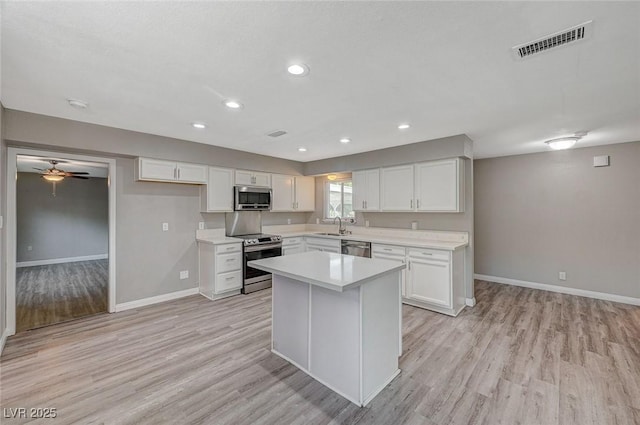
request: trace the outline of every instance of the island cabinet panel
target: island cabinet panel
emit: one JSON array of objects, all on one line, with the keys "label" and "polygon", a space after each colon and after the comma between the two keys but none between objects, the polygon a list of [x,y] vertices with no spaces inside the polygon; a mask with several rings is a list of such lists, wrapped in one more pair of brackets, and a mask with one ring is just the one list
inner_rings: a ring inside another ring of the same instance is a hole
[{"label": "island cabinet panel", "polygon": [[310,343],[311,351],[309,371],[322,382],[330,382],[336,391],[345,395],[358,399],[360,394],[359,382],[360,372],[360,316],[359,305],[360,287],[340,293],[335,291],[311,285],[311,312]]},{"label": "island cabinet panel", "polygon": [[272,349],[284,356],[301,368],[308,369],[309,349],[308,343],[309,339],[309,288],[305,285],[301,285],[295,280],[282,276],[274,276],[272,287],[273,293],[287,293],[287,297],[272,297],[272,318],[273,322]]}]

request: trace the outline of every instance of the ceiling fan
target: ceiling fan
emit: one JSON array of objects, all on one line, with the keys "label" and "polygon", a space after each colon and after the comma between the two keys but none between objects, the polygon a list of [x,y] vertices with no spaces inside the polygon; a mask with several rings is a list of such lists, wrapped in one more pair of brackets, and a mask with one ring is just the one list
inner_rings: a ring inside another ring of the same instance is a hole
[{"label": "ceiling fan", "polygon": [[44,179],[51,182],[58,182],[62,181],[65,177],[69,177],[83,179],[89,179],[89,177],[83,176],[90,174],[87,172],[68,172],[58,168],[55,166],[60,163],[60,161],[52,160],[47,160],[53,167],[46,169],[34,168],[34,169],[42,172],[41,176]]}]

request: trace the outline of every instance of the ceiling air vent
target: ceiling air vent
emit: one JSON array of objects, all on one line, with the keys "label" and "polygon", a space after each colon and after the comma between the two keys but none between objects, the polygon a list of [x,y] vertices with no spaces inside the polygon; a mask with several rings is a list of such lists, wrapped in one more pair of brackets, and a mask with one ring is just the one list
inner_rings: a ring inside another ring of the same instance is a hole
[{"label": "ceiling air vent", "polygon": [[581,24],[538,39],[534,41],[514,46],[512,49],[518,59],[523,59],[542,52],[561,46],[587,39],[591,36],[592,30],[592,20]]},{"label": "ceiling air vent", "polygon": [[288,133],[287,132],[282,130],[278,130],[267,134],[270,137],[276,138],[284,135]]}]

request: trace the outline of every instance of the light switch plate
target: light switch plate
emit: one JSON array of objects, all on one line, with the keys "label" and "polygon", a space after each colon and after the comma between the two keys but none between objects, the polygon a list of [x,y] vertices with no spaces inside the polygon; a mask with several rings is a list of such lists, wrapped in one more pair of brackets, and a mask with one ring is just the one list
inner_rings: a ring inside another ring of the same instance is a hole
[{"label": "light switch plate", "polygon": [[198,224],[198,229],[200,230],[204,230],[205,228],[205,222],[201,221]]},{"label": "light switch plate", "polygon": [[566,281],[566,272],[562,271],[563,272],[559,272],[559,280]]},{"label": "light switch plate", "polygon": [[165,223],[167,222],[163,223],[162,224],[162,231],[168,231],[169,229],[169,223]]},{"label": "light switch plate", "polygon": [[610,159],[609,155],[603,155],[599,156],[594,156],[593,161],[593,166],[596,167],[605,167],[610,165],[609,160]]},{"label": "light switch plate", "polygon": [[180,272],[180,278],[181,280],[186,279],[189,277],[189,271],[187,270],[185,270]]}]

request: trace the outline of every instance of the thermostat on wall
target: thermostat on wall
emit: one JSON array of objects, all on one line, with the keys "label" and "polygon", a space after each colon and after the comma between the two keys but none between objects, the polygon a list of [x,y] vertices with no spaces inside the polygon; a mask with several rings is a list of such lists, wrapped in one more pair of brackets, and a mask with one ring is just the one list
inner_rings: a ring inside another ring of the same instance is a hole
[{"label": "thermostat on wall", "polygon": [[609,156],[607,155],[602,155],[600,156],[594,156],[593,161],[593,166],[596,167],[602,167],[609,166]]}]

